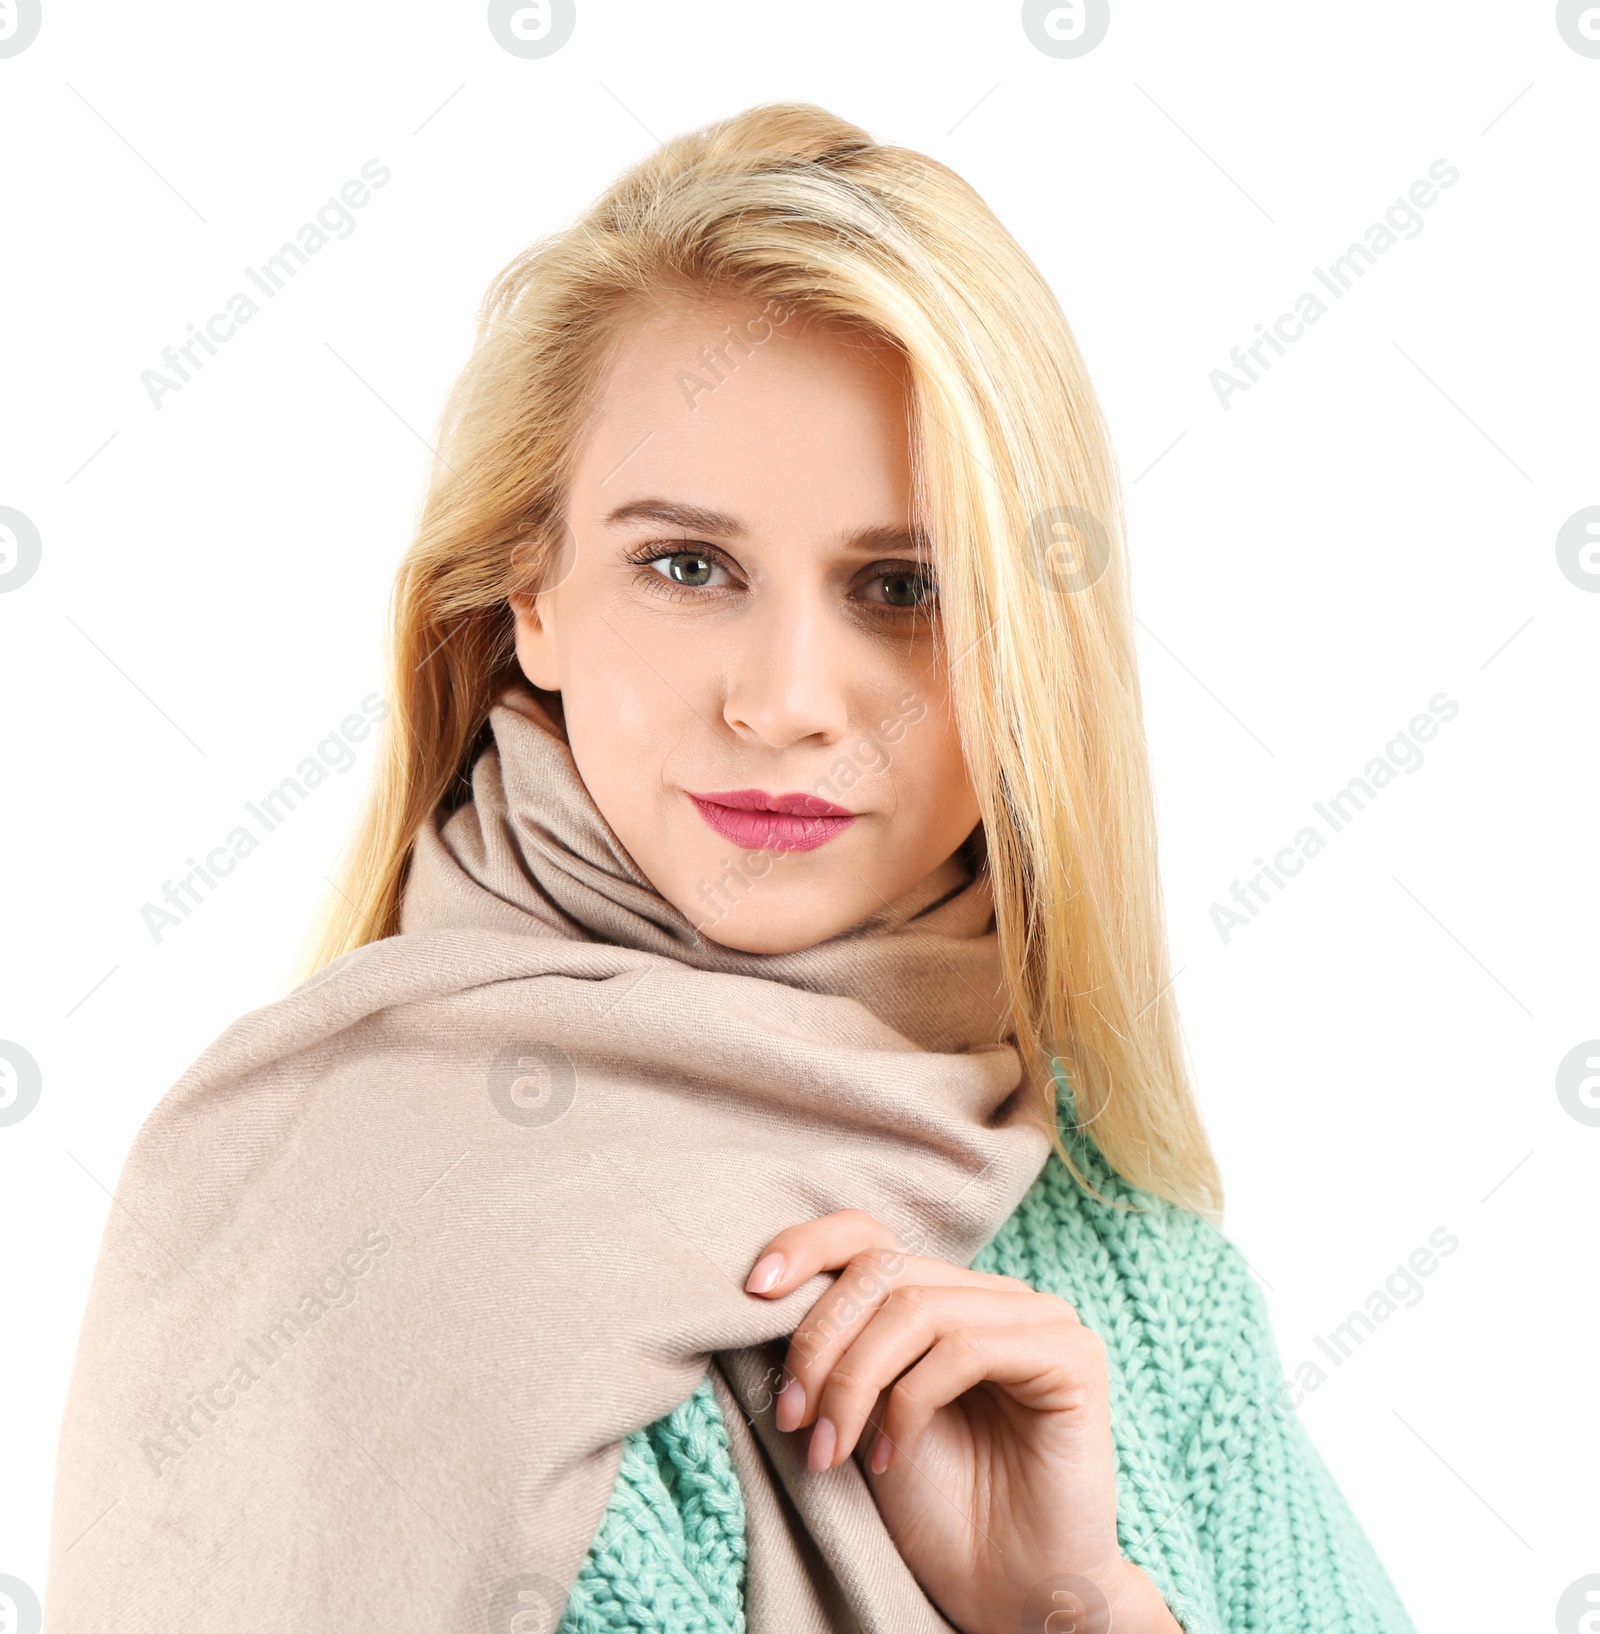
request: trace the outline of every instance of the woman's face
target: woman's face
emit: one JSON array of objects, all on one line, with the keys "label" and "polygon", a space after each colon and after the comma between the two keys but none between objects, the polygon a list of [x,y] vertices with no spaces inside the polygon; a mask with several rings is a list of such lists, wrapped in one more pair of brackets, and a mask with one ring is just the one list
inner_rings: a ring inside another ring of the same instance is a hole
[{"label": "woman's face", "polygon": [[560,691],[571,750],[592,799],[645,876],[710,939],[735,949],[776,954],[810,947],[876,912],[951,855],[980,820],[950,710],[948,679],[935,639],[935,584],[911,537],[905,370],[892,349],[775,306],[728,299],[665,308],[629,330],[576,455],[567,508],[570,534],[546,589],[530,600],[514,598],[519,664],[535,687]]}]

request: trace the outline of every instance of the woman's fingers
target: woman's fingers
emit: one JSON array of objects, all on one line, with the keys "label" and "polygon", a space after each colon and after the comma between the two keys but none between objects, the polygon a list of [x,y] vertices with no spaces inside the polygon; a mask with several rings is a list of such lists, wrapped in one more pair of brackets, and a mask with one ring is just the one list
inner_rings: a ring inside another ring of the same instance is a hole
[{"label": "woman's fingers", "polygon": [[871,1248],[894,1250],[899,1244],[898,1234],[862,1210],[842,1210],[783,1230],[767,1243],[746,1281],[746,1291],[779,1298],[822,1270],[840,1268],[855,1254]]},{"label": "woman's fingers", "polygon": [[[782,1297],[821,1272],[839,1268],[843,1273],[816,1302],[792,1334],[784,1368],[790,1377],[777,1401],[777,1425],[782,1430],[798,1428],[812,1419],[821,1387],[834,1365],[899,1286],[959,1286],[1038,1298],[1021,1279],[970,1270],[941,1260],[906,1254],[894,1232],[864,1211],[844,1210],[787,1229],[768,1243],[747,1281],[747,1290],[772,1298]],[[1053,1302],[1075,1321],[1076,1313],[1063,1301]]]},{"label": "woman's fingers", "polygon": [[850,1456],[881,1393],[932,1347],[948,1344],[970,1329],[1030,1330],[1079,1325],[1076,1311],[1065,1300],[1037,1293],[1021,1279],[974,1271],[939,1259],[912,1255],[896,1232],[863,1210],[843,1210],[786,1229],[768,1242],[746,1282],[747,1292],[781,1299],[823,1271],[839,1270],[842,1274],[811,1308],[792,1335],[784,1367],[789,1376],[776,1404],[777,1427],[790,1431],[817,1420],[808,1455],[812,1469],[827,1469]]},{"label": "woman's fingers", "polygon": [[938,1411],[984,1380],[998,1384],[1023,1405],[1044,1411],[1072,1412],[1104,1401],[1107,1393],[1105,1345],[1094,1332],[1075,1322],[960,1329],[943,1335],[890,1391],[869,1456],[875,1474],[914,1457],[917,1444]]},{"label": "woman's fingers", "polygon": [[891,1285],[902,1278],[907,1262],[922,1266],[943,1265],[967,1278],[1002,1286],[1027,1287],[1018,1279],[962,1270],[945,1262],[915,1256],[897,1232],[865,1211],[841,1210],[786,1229],[770,1240],[759,1255],[745,1286],[748,1292],[771,1298],[783,1297],[822,1271],[843,1269],[860,1260],[859,1271]]},{"label": "woman's fingers", "polygon": [[997,1296],[1025,1299],[1036,1297],[1027,1285],[1008,1278],[989,1277],[939,1260],[900,1257],[897,1266],[886,1266],[877,1249],[852,1258],[832,1287],[819,1298],[791,1334],[784,1364],[786,1383],[778,1398],[777,1425],[787,1431],[812,1421],[823,1384],[834,1368],[893,1296],[918,1288],[961,1287],[991,1300]]},{"label": "woman's fingers", "polygon": [[983,1287],[910,1284],[895,1288],[838,1356],[808,1356],[788,1367],[805,1393],[804,1410],[780,1402],[779,1428],[794,1428],[816,1417],[808,1458],[813,1469],[826,1469],[843,1461],[855,1448],[882,1392],[925,1355],[954,1339],[959,1350],[967,1336],[994,1331],[1031,1334],[1028,1353],[1037,1383],[1017,1398],[1040,1411],[1065,1405],[1057,1380],[1053,1395],[1042,1379],[1065,1353],[1059,1330],[1080,1326],[1070,1305],[1049,1295]]},{"label": "woman's fingers", "polygon": [[[830,1369],[896,1291],[913,1286],[970,1288],[994,1295],[1032,1297],[1032,1289],[1020,1281],[972,1271],[941,1260],[899,1256],[892,1263],[885,1260],[881,1250],[870,1250],[849,1260],[832,1287],[819,1297],[791,1335],[785,1366],[787,1374],[809,1381]],[[808,1400],[815,1402],[815,1393],[808,1390]]]}]

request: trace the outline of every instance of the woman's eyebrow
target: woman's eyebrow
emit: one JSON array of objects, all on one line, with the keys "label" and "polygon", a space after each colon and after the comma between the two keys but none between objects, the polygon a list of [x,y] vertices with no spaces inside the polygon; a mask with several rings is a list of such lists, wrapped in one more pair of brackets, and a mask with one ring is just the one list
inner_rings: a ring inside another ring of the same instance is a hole
[{"label": "woman's eyebrow", "polygon": [[906,555],[922,560],[928,559],[927,539],[920,531],[899,526],[878,525],[862,528],[847,537],[844,543],[846,549],[872,555]]},{"label": "woman's eyebrow", "polygon": [[655,521],[687,531],[714,533],[728,537],[743,537],[747,530],[738,519],[705,507],[658,498],[646,498],[627,503],[611,511],[603,520],[607,527],[618,527],[637,520]]},{"label": "woman's eyebrow", "polygon": [[[693,533],[708,533],[730,538],[745,538],[749,531],[739,519],[706,507],[660,498],[645,498],[626,503],[609,512],[603,520],[606,527],[619,527],[638,520],[652,521]],[[872,525],[856,530],[843,541],[844,548],[864,554],[906,554],[920,559],[926,556],[926,542],[918,532],[900,526]]]}]

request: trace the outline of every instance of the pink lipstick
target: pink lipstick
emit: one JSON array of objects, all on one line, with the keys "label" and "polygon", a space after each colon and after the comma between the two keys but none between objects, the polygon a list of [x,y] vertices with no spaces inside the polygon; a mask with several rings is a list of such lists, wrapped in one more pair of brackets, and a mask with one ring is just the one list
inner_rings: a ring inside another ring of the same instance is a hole
[{"label": "pink lipstick", "polygon": [[775,795],[757,789],[688,794],[705,821],[720,836],[743,849],[782,852],[812,851],[844,831],[855,819],[856,814],[813,795],[796,793]]}]

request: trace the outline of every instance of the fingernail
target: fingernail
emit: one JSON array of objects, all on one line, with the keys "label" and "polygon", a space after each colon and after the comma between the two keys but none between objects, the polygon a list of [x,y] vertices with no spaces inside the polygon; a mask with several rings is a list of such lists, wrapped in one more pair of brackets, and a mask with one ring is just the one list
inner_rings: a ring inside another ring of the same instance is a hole
[{"label": "fingernail", "polygon": [[779,1430],[789,1430],[796,1427],[804,1415],[805,1401],[805,1389],[798,1379],[789,1382],[779,1395],[776,1408],[776,1420]]},{"label": "fingernail", "polygon": [[836,1432],[831,1420],[825,1417],[817,1420],[809,1446],[808,1465],[812,1471],[822,1471],[831,1463],[836,1443]]},{"label": "fingernail", "polygon": [[774,1287],[782,1277],[785,1267],[784,1257],[777,1253],[771,1253],[759,1260],[751,1272],[746,1284],[746,1291],[754,1293],[765,1293]]},{"label": "fingernail", "polygon": [[873,1473],[882,1474],[888,1467],[891,1446],[890,1440],[886,1434],[880,1436],[872,1456],[871,1467]]}]

